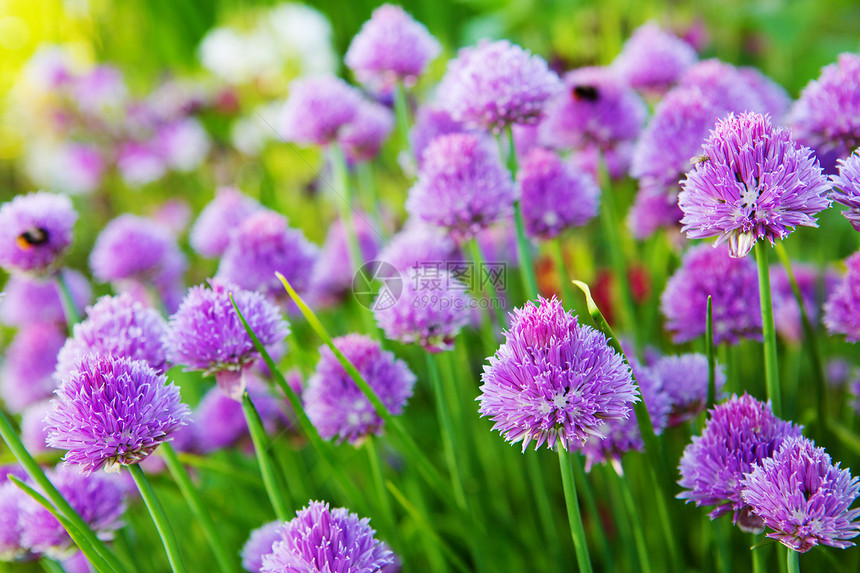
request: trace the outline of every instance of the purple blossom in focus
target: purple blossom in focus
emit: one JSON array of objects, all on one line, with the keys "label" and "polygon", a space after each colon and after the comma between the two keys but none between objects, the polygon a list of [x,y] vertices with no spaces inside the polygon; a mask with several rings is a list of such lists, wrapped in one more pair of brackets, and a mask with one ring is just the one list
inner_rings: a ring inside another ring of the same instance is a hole
[{"label": "purple blossom in focus", "polygon": [[676,82],[685,70],[697,60],[696,50],[685,41],[664,30],[655,22],[649,22],[636,29],[625,43],[620,54],[614,60],[611,67],[629,86],[647,93],[659,94],[663,93]]},{"label": "purple blossom in focus", "polygon": [[231,187],[222,187],[217,190],[215,197],[204,207],[191,229],[189,239],[191,245],[197,252],[206,257],[220,257],[228,247],[231,231],[239,226],[243,220],[252,214],[262,209],[259,203],[250,197],[243,195],[238,189]]},{"label": "purple blossom in focus", "polygon": [[[320,348],[320,359],[303,395],[305,411],[323,439],[336,439],[340,442],[347,440],[355,446],[369,435],[382,433],[383,421],[376,413],[372,405],[326,345]],[[401,413],[412,394],[416,377],[402,360],[396,359],[392,353],[383,350],[378,342],[359,334],[348,334],[334,339],[334,344],[356,368],[391,413],[397,416]]]},{"label": "purple blossom in focus", "polygon": [[318,255],[318,248],[307,240],[302,232],[289,226],[284,216],[268,210],[263,210],[246,217],[232,233],[229,244],[223,255],[216,275],[217,279],[231,282],[244,289],[262,292],[276,299],[286,297],[286,291],[274,272],[280,272],[299,293],[306,291],[309,285],[313,266]]},{"label": "purple blossom in focus", "polygon": [[7,409],[15,413],[20,412],[29,405],[50,397],[56,386],[53,376],[58,354],[65,341],[65,335],[58,325],[47,323],[33,323],[21,328],[6,349],[4,362],[0,371],[0,394]]},{"label": "purple blossom in focus", "polygon": [[[707,402],[709,374],[708,356],[696,353],[688,353],[661,357],[652,365],[652,370],[662,383],[662,390],[668,395],[671,407],[668,419],[668,427],[674,427],[694,418],[703,410]],[[719,399],[723,387],[726,381],[726,375],[723,368],[720,364],[716,364],[715,373],[715,384],[716,398]]]},{"label": "purple blossom in focus", "polygon": [[279,131],[285,140],[302,145],[327,145],[336,139],[340,129],[351,121],[357,113],[362,100],[360,92],[339,78],[328,75],[319,75],[294,80],[290,85],[289,96],[284,106],[279,119]]},{"label": "purple blossom in focus", "polygon": [[772,456],[779,448],[783,441],[801,436],[802,427],[779,419],[773,413],[769,403],[760,402],[745,393],[741,398],[733,396],[726,402],[709,411],[710,416],[701,435],[693,437],[691,442],[685,449],[680,462],[681,479],[677,482],[684,490],[676,497],[694,502],[698,506],[716,506],[708,515],[712,520],[729,512],[733,512],[733,522],[745,531],[760,532],[765,528],[762,519],[751,511],[750,506],[741,497],[741,480],[755,465]]},{"label": "purple blossom in focus", "polygon": [[454,341],[460,330],[470,322],[475,302],[467,292],[467,286],[455,278],[453,274],[443,268],[431,271],[434,278],[432,286],[427,284],[427,270],[416,267],[403,274],[403,290],[397,300],[392,304],[380,295],[373,304],[372,308],[377,323],[384,332],[387,338],[407,344],[418,344],[431,353],[452,350]]},{"label": "purple blossom in focus", "polygon": [[714,343],[718,345],[724,342],[734,344],[742,337],[761,339],[761,314],[750,310],[759,308],[758,278],[755,263],[747,258],[739,259],[731,257],[726,246],[702,244],[693,247],[684,255],[681,266],[669,279],[661,296],[661,310],[666,319],[666,329],[673,333],[673,341],[677,343],[687,342],[705,334],[708,296],[712,297]]},{"label": "purple blossom in focus", "polygon": [[455,120],[463,123],[468,127],[496,133],[513,124],[535,123],[552,97],[560,91],[562,86],[557,75],[550,70],[543,59],[505,40],[495,42],[483,41],[477,46],[462,48],[455,59],[449,60],[447,70],[437,89],[437,101],[439,106],[448,111]]},{"label": "purple blossom in focus", "polygon": [[628,367],[621,356],[609,346],[603,334],[590,327],[578,324],[577,317],[565,311],[559,300],[540,298],[537,305],[530,301],[522,308],[513,310],[511,327],[504,333],[506,340],[483,368],[479,413],[490,418],[504,438],[511,443],[523,442],[523,452],[534,439],[536,449],[545,443],[552,450],[558,445],[568,450],[577,448],[591,436],[603,438],[606,421],[627,419],[637,398],[637,392]]},{"label": "purple blossom in focus", "polygon": [[41,274],[53,267],[72,242],[74,225],[77,219],[77,214],[70,199],[66,196],[40,191],[24,195],[20,195],[0,206],[0,265],[8,271]]},{"label": "purple blossom in focus", "polygon": [[328,503],[311,501],[308,506],[297,511],[295,517],[281,527],[279,540],[274,543],[272,552],[263,556],[261,573],[301,573],[315,571],[353,573],[376,573],[394,563],[395,556],[385,543],[374,538],[375,532],[371,527],[367,518],[362,519],[345,508],[330,509]]},{"label": "purple blossom in focus", "polygon": [[465,241],[490,224],[508,215],[511,211],[516,195],[515,188],[508,171],[503,165],[497,151],[490,140],[480,135],[466,134],[452,134],[435,138],[424,152],[422,167],[406,201],[406,209],[410,215],[426,223],[447,229],[456,241]]},{"label": "purple blossom in focus", "polygon": [[[0,322],[7,325],[20,327],[37,322],[53,323],[64,326],[66,320],[61,293],[56,277],[48,278],[31,277],[22,275],[11,275],[3,288],[5,295],[0,300]],[[80,273],[72,269],[64,268],[59,271],[68,284],[75,306],[79,313],[83,313],[85,306],[92,300],[92,292],[88,280]]]},{"label": "purple blossom in focus", "polygon": [[85,355],[92,354],[127,358],[144,361],[159,374],[164,374],[168,367],[165,339],[167,332],[167,323],[156,310],[147,307],[127,294],[122,294],[117,296],[104,296],[88,309],[86,319],[74,326],[72,335],[64,344],[58,355],[56,371],[57,380],[61,380],[78,365]]},{"label": "purple blossom in focus", "polygon": [[272,521],[252,531],[241,552],[243,569],[249,573],[261,573],[263,556],[272,553],[273,544],[281,539],[281,531],[284,525],[282,521]]},{"label": "purple blossom in focus", "polygon": [[849,342],[855,342],[860,341],[860,253],[855,253],[845,260],[847,271],[837,286],[830,291],[824,307],[824,323],[831,334],[844,334]]},{"label": "purple blossom in focus", "polygon": [[116,464],[125,465],[139,463],[183,425],[189,414],[189,408],[180,402],[179,389],[145,363],[124,358],[85,356],[77,368],[68,375],[57,390],[53,409],[45,419],[48,430],[47,445],[67,451],[64,459],[66,463],[81,466],[81,471],[88,473],[104,468],[113,469]]},{"label": "purple blossom in focus", "polygon": [[717,244],[727,240],[732,257],[745,257],[759,239],[768,239],[772,244],[778,239],[783,239],[797,226],[818,226],[813,216],[830,205],[828,181],[811,151],[793,141],[788,129],[772,126],[769,117],[753,113],[746,113],[739,116],[730,115],[719,122],[703,146],[703,157],[686,176],[678,202],[684,214],[682,230],[691,238],[718,236]]},{"label": "purple blossom in focus", "polygon": [[411,84],[423,73],[426,67],[441,51],[441,45],[428,31],[424,25],[416,21],[399,6],[384,4],[374,10],[370,18],[352,40],[345,56],[345,63],[354,73],[360,82],[374,86],[384,90],[392,86],[399,80]]},{"label": "purple blossom in focus", "polygon": [[370,161],[379,154],[380,149],[395,127],[395,118],[393,113],[386,107],[378,103],[370,101],[362,101],[353,119],[338,132],[338,141],[342,145],[347,159],[352,162]]},{"label": "purple blossom in focus", "polygon": [[851,223],[855,230],[860,231],[860,148],[847,158],[838,160],[838,174],[830,177],[833,188],[830,198],[837,203],[846,207],[842,212],[846,219]]},{"label": "purple blossom in focus", "polygon": [[860,481],[851,475],[850,470],[840,468],[840,464],[833,464],[829,455],[821,448],[816,448],[813,441],[800,437],[795,439],[786,439],[772,457],[763,460],[748,473],[741,482],[743,499],[773,532],[767,533],[767,537],[778,540],[788,548],[803,554],[819,544],[845,549],[856,544],[847,540],[860,536],[860,509],[849,509],[860,493]]},{"label": "purple blossom in focus", "polygon": [[[112,539],[113,533],[123,525],[122,516],[126,507],[123,491],[112,476],[102,474],[88,475],[80,473],[77,469],[66,466],[60,466],[47,474],[49,479],[90,528],[102,539],[107,540]],[[34,499],[27,497],[22,501],[19,521],[22,543],[36,553],[44,553],[55,558],[64,558],[77,551],[71,539],[59,521]]]},{"label": "purple blossom in focus", "polygon": [[600,189],[590,175],[580,172],[565,164],[555,152],[537,148],[528,154],[522,164],[517,176],[521,191],[520,199],[526,231],[530,236],[543,239],[552,239],[568,228],[584,225],[598,213]]}]

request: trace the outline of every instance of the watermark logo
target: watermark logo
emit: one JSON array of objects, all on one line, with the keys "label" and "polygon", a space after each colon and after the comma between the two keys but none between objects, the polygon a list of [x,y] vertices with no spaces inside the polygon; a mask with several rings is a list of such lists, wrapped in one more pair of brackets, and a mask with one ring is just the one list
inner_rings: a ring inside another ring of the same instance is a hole
[{"label": "watermark logo", "polygon": [[395,305],[402,294],[403,288],[403,278],[396,267],[384,261],[370,261],[358,269],[353,278],[352,290],[355,297],[361,305],[372,310],[384,310]]}]

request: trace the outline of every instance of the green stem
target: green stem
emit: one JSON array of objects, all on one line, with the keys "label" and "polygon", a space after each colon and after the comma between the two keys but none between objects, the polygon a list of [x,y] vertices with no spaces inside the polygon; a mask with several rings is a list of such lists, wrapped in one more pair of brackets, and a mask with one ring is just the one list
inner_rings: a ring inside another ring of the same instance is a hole
[{"label": "green stem", "polygon": [[456,504],[463,510],[467,508],[465,495],[454,445],[456,441],[450,412],[443,391],[438,366],[433,356],[428,352],[424,352],[428,374],[434,394],[444,453],[449,470]]},{"label": "green stem", "polygon": [[346,232],[350,260],[353,270],[359,269],[363,263],[363,257],[359,245],[355,229],[351,187],[349,183],[346,160],[342,148],[336,143],[332,143],[328,149],[329,159],[332,171],[334,190],[342,224]]},{"label": "green stem", "polygon": [[756,546],[759,542],[758,536],[755,533],[751,534],[752,542],[751,550],[752,566],[753,573],[765,573],[766,571],[763,557],[762,548]]},{"label": "green stem", "polygon": [[716,390],[715,386],[716,380],[716,364],[713,327],[713,320],[712,297],[709,295],[707,299],[706,332],[705,338],[706,350],[708,361],[708,385],[707,400],[704,410],[713,406],[716,399]]},{"label": "green stem", "polygon": [[60,291],[61,297],[61,302],[66,320],[69,335],[73,335],[73,329],[74,325],[81,321],[81,317],[78,311],[67,280],[63,271],[61,269],[57,274],[57,285]]},{"label": "green stem", "polygon": [[394,100],[394,105],[398,131],[400,139],[400,149],[407,154],[412,159],[412,154],[409,136],[409,132],[411,123],[409,107],[405,87],[402,80],[398,79],[395,87]]},{"label": "green stem", "polygon": [[[548,541],[548,548],[556,563],[562,554],[560,541],[557,528],[552,513],[552,508],[542,474],[537,452],[525,452],[527,474],[531,487],[538,513],[538,517],[545,537]],[[574,496],[575,494],[575,483],[574,485]]]},{"label": "green stem", "polygon": [[364,445],[366,449],[370,466],[372,476],[379,500],[380,505],[388,536],[390,536],[397,532],[397,526],[396,522],[389,498],[389,494],[386,488],[381,463],[380,454],[376,446],[377,436],[369,436]]},{"label": "green stem", "polygon": [[767,245],[762,241],[757,241],[755,245],[755,252],[758,269],[758,273],[761,309],[764,343],[764,354],[765,376],[768,399],[771,401],[773,412],[778,417],[782,417],[782,404],[779,379],[777,349],[776,335],[774,323],[773,308],[770,284]]},{"label": "green stem", "polygon": [[568,308],[571,309],[578,315],[575,295],[570,282],[566,266],[563,248],[560,237],[557,237],[550,241],[551,252],[558,276],[560,285],[562,298]]},{"label": "green stem", "polygon": [[56,561],[50,558],[43,556],[39,561],[39,563],[46,573],[65,573],[63,567]]},{"label": "green stem", "polygon": [[278,520],[286,522],[289,518],[289,505],[283,495],[281,482],[278,477],[275,465],[269,451],[269,442],[261,419],[247,392],[242,395],[242,407],[255,449],[258,462],[265,489]]},{"label": "green stem", "polygon": [[786,548],[786,564],[788,573],[800,573],[799,557],[799,553],[789,548]]},{"label": "green stem", "polygon": [[173,531],[162,506],[139,464],[134,464],[127,466],[131,475],[152,518],[166,551],[171,568],[174,573],[185,573],[186,569],[179,550],[179,546]]},{"label": "green stem", "polygon": [[[535,300],[538,295],[538,287],[528,239],[526,235],[523,216],[519,200],[514,202],[514,215],[516,230],[517,252],[522,283],[527,300]],[[513,179],[516,180],[518,171],[518,164],[512,127],[508,125],[506,129],[508,144],[508,166]]]},{"label": "green stem", "polygon": [[357,164],[356,169],[364,198],[366,212],[370,213],[374,221],[374,230],[387,236],[386,227],[383,220],[382,204],[379,198],[376,182],[373,171],[373,164],[368,161],[362,161]]},{"label": "green stem", "polygon": [[577,562],[580,573],[589,573],[593,571],[590,559],[578,502],[570,455],[562,444],[557,444],[563,487],[571,534],[575,549]]},{"label": "green stem", "polygon": [[642,573],[651,573],[652,570],[648,553],[648,549],[644,534],[644,527],[640,515],[640,510],[637,508],[629,482],[624,475],[619,474],[613,465],[609,471],[617,482],[618,490],[621,494],[627,517],[632,529],[639,562]]},{"label": "green stem", "polygon": [[467,243],[468,248],[474,264],[475,265],[474,278],[477,288],[475,294],[490,298],[488,306],[486,310],[487,316],[488,331],[484,334],[490,338],[485,342],[495,348],[496,342],[496,336],[495,332],[492,328],[492,323],[491,306],[495,311],[500,330],[506,326],[505,317],[500,305],[495,303],[501,300],[493,280],[488,280],[488,287],[489,293],[484,290],[482,277],[485,267],[485,262],[481,251],[476,239],[472,238]]},{"label": "green stem", "polygon": [[236,570],[235,564],[226,549],[226,545],[221,540],[214,522],[209,512],[204,505],[198,491],[193,484],[188,474],[170,443],[163,443],[159,451],[169,471],[186,501],[193,515],[200,525],[220,568],[223,573],[230,573]]},{"label": "green stem", "polygon": [[73,528],[77,529],[81,538],[94,549],[98,559],[102,559],[106,571],[122,572],[124,568],[115,555],[96,535],[80,515],[67,501],[46,476],[36,461],[29,453],[3,411],[0,409],[0,435],[23,468],[35,484],[39,486],[46,497],[59,513],[66,518]]}]

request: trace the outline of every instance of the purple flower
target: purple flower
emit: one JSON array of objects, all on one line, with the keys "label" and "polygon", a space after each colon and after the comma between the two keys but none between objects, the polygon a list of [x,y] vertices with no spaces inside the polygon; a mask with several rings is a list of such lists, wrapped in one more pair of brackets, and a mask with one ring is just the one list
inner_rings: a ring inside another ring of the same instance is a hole
[{"label": "purple flower", "polygon": [[[671,407],[668,419],[669,427],[677,426],[697,416],[706,405],[708,392],[709,368],[708,359],[706,355],[695,353],[683,354],[660,357],[652,366],[653,374],[659,378],[662,384],[662,390],[668,395]],[[726,381],[726,376],[722,366],[716,363],[715,374],[715,383],[716,397],[719,398],[720,392]]]},{"label": "purple flower", "polygon": [[[304,406],[307,414],[323,439],[348,440],[352,445],[357,445],[370,434],[380,434],[384,422],[376,413],[372,405],[338,361],[330,349],[325,346],[320,349],[320,359],[303,395]],[[412,394],[416,377],[402,360],[396,359],[392,353],[383,351],[379,343],[363,335],[351,334],[334,339],[335,345],[352,363],[391,413],[397,415],[401,413]]]},{"label": "purple flower", "polygon": [[803,90],[799,98],[790,109],[787,120],[796,138],[806,145],[813,147],[821,154],[833,153],[836,158],[846,158],[860,143],[860,54],[844,53],[838,56],[837,62],[823,67],[819,79],[810,81]]},{"label": "purple flower", "polygon": [[527,155],[518,174],[518,180],[521,190],[520,200],[526,230],[530,236],[545,239],[554,238],[567,228],[584,225],[597,214],[600,190],[591,176],[576,170],[563,162],[555,152],[536,148]]},{"label": "purple flower", "polygon": [[408,270],[403,277],[403,291],[394,302],[379,294],[372,307],[377,323],[383,330],[387,338],[407,344],[417,343],[430,352],[453,350],[453,342],[460,330],[470,322],[475,302],[467,292],[467,286],[461,282],[449,271],[434,268],[428,278],[427,270],[419,267]]},{"label": "purple flower", "polygon": [[[621,476],[620,461],[624,454],[631,450],[644,451],[644,442],[639,428],[636,414],[632,412],[626,419],[608,421],[599,430],[605,437],[590,436],[582,446],[582,452],[586,457],[586,470],[590,471],[594,463],[612,463]],[[667,418],[671,408],[670,397],[663,388],[662,381],[653,369],[643,366],[633,359],[632,366],[639,391],[645,403],[655,433],[660,435],[667,424]]]},{"label": "purple flower", "polygon": [[510,174],[503,165],[497,151],[490,140],[479,135],[467,134],[452,134],[435,138],[424,152],[422,167],[417,181],[410,191],[406,203],[406,208],[410,215],[426,223],[447,229],[455,240],[465,241],[490,224],[505,217],[511,212],[516,193]]},{"label": "purple flower", "polygon": [[719,237],[717,243],[728,241],[732,257],[745,257],[758,240],[766,238],[772,243],[787,236],[791,229],[799,225],[816,227],[815,214],[829,206],[827,179],[811,151],[793,141],[789,129],[772,127],[769,117],[754,113],[747,113],[737,116],[732,114],[719,122],[703,146],[703,157],[686,176],[679,198],[679,205],[684,213],[683,228],[689,238]]},{"label": "purple flower", "polygon": [[[787,340],[793,342],[799,342],[803,337],[802,321],[799,307],[786,272],[782,265],[775,265],[770,268],[770,276],[775,327],[778,334]],[[811,324],[815,325],[818,318],[817,286],[819,281],[819,276],[815,269],[805,265],[794,264],[792,269],[796,281],[800,290],[805,312]]]},{"label": "purple flower", "polygon": [[[20,327],[37,322],[47,322],[64,325],[66,321],[65,313],[63,309],[62,294],[55,278],[37,278],[20,275],[11,275],[4,288],[5,296],[0,299],[0,321],[7,325]],[[68,285],[76,308],[82,313],[86,305],[91,301],[92,293],[88,280],[80,272],[67,268],[60,270]]]},{"label": "purple flower", "polygon": [[353,119],[338,132],[338,141],[343,147],[347,158],[352,162],[370,161],[378,154],[381,147],[393,130],[395,125],[394,114],[386,107],[373,101],[363,101],[359,107]]},{"label": "purple flower", "polygon": [[767,533],[768,537],[779,540],[783,545],[803,554],[819,544],[845,549],[856,544],[847,540],[857,537],[860,532],[860,509],[849,509],[860,492],[860,481],[851,475],[850,470],[840,468],[840,464],[833,464],[829,455],[821,448],[816,448],[813,442],[805,438],[785,439],[773,457],[762,460],[742,480],[742,498],[773,532]]},{"label": "purple flower", "polygon": [[204,161],[209,151],[211,146],[208,134],[200,121],[192,117],[186,117],[165,125],[158,130],[157,137],[160,148],[167,164],[174,169],[184,172],[191,171]]},{"label": "purple flower", "polygon": [[837,162],[839,166],[838,174],[830,177],[833,188],[831,199],[847,208],[841,212],[856,230],[860,231],[860,148],[845,159],[841,159]]},{"label": "purple flower", "polygon": [[565,90],[558,95],[547,108],[545,117],[540,125],[540,139],[543,144],[556,149],[585,150],[591,148],[605,154],[622,143],[631,142],[639,135],[647,115],[646,104],[632,88],[621,80],[609,67],[585,67],[567,73],[563,78]]},{"label": "purple flower", "polygon": [[242,560],[242,566],[248,573],[261,573],[262,565],[263,556],[273,552],[273,544],[281,539],[281,531],[284,525],[281,521],[272,521],[252,531],[241,552]]},{"label": "purple flower", "polygon": [[272,211],[264,210],[246,217],[231,235],[230,242],[220,262],[216,278],[233,283],[244,289],[260,291],[277,299],[287,296],[283,286],[274,272],[281,272],[299,293],[306,290],[309,284],[313,266],[318,254],[318,248],[308,241],[302,232],[289,226],[285,217]]},{"label": "purple flower", "polygon": [[509,125],[536,122],[549,101],[562,88],[558,76],[550,70],[543,59],[505,40],[495,42],[483,41],[477,46],[460,49],[457,57],[449,61],[447,70],[437,89],[437,100],[440,107],[449,111],[453,118],[469,127],[497,133]]},{"label": "purple flower", "polygon": [[644,240],[661,228],[670,228],[675,227],[675,231],[672,235],[675,239],[675,232],[680,237],[680,223],[683,213],[678,205],[678,191],[670,186],[668,187],[653,179],[647,178],[639,181],[639,189],[626,219],[626,223],[635,239]]},{"label": "purple flower", "polygon": [[847,272],[839,283],[830,293],[824,307],[824,323],[831,334],[844,334],[849,342],[855,342],[860,341],[860,251],[847,258],[845,262]]},{"label": "purple flower", "polygon": [[20,431],[21,429],[21,439],[29,452],[33,455],[37,455],[52,451],[46,444],[47,430],[44,424],[44,419],[52,407],[51,401],[47,399],[30,405],[21,413]]},{"label": "purple flower", "polygon": [[670,278],[661,297],[661,310],[666,319],[666,329],[673,333],[673,342],[682,343],[704,335],[707,321],[707,297],[712,296],[714,343],[736,344],[740,337],[761,338],[761,313],[749,311],[759,306],[758,278],[755,263],[749,259],[737,259],[730,256],[727,246],[702,244],[690,249],[683,257],[681,266]]},{"label": "purple flower", "polygon": [[179,389],[156,372],[144,362],[124,358],[85,356],[77,368],[68,375],[57,390],[53,409],[45,419],[49,431],[47,442],[49,446],[68,451],[64,458],[66,463],[82,466],[82,471],[90,473],[104,467],[112,470],[116,464],[125,465],[139,463],[184,424],[189,413],[188,407],[180,402]]},{"label": "purple flower", "polygon": [[259,203],[255,200],[242,194],[238,189],[231,187],[222,187],[217,190],[215,197],[201,212],[191,229],[189,239],[191,246],[200,254],[207,257],[220,257],[227,248],[230,238],[230,232],[239,226],[243,220],[252,214],[262,209]]},{"label": "purple flower", "polygon": [[414,267],[426,265],[442,268],[447,268],[448,263],[462,262],[463,257],[455,242],[438,228],[410,220],[406,227],[391,238],[389,244],[382,249],[378,256],[379,260],[393,265],[403,275],[407,274]]},{"label": "purple flower", "polygon": [[304,145],[325,145],[335,140],[340,129],[352,120],[358,111],[362,98],[359,92],[341,79],[330,75],[323,75],[303,78],[293,81],[290,86],[290,93],[282,111],[279,122],[280,132],[285,140]]},{"label": "purple flower", "polygon": [[20,329],[5,352],[5,358],[0,375],[0,394],[7,408],[13,412],[20,412],[29,405],[50,397],[56,386],[53,374],[57,361],[57,356],[65,340],[65,335],[57,325],[49,323],[33,323]]},{"label": "purple flower", "polygon": [[172,233],[166,228],[150,219],[129,214],[124,214],[112,220],[101,232],[97,238],[90,256],[90,266],[95,277],[102,282],[114,282],[123,283],[127,281],[144,285],[153,283],[158,287],[176,279],[182,275],[186,266],[185,256],[180,250]]},{"label": "purple flower", "polygon": [[297,511],[295,518],[283,525],[280,531],[280,539],[273,544],[272,552],[263,556],[261,573],[303,573],[311,570],[351,573],[376,573],[395,562],[394,554],[385,544],[374,537],[375,531],[370,527],[368,518],[361,519],[344,508],[330,509],[328,503],[311,501],[308,506]]},{"label": "purple flower", "polygon": [[[324,244],[314,264],[309,289],[316,304],[328,305],[338,302],[352,287],[354,275],[357,269],[353,266],[349,250],[349,241],[343,221],[338,219],[330,227]],[[352,217],[353,227],[363,261],[373,261],[377,253],[380,236],[369,220],[369,215],[355,210]]]},{"label": "purple flower", "polygon": [[437,107],[427,105],[420,108],[415,119],[415,123],[410,131],[409,137],[412,151],[417,159],[418,167],[422,166],[424,151],[434,139],[440,136],[468,131],[462,123],[453,119],[448,111]]},{"label": "purple flower", "polygon": [[176,313],[170,317],[170,328],[167,336],[168,356],[171,362],[182,365],[191,370],[201,370],[207,375],[216,375],[219,385],[231,397],[239,399],[245,386],[240,378],[245,368],[259,358],[259,354],[228,297],[232,293],[235,302],[249,326],[264,346],[270,347],[283,341],[289,332],[289,327],[278,308],[257,292],[243,290],[227,282],[215,279],[210,281],[210,288],[200,285],[190,288]]},{"label": "purple flower", "polygon": [[399,6],[385,4],[374,10],[370,20],[366,21],[359,32],[352,40],[345,56],[345,63],[355,74],[360,82],[373,85],[384,89],[391,86],[398,80],[404,80],[411,83],[424,72],[426,66],[441,52],[441,46],[422,24],[416,21]]},{"label": "purple flower", "polygon": [[634,88],[645,92],[659,94],[664,92],[679,79],[683,72],[697,60],[696,50],[685,41],[662,29],[655,22],[649,22],[636,29],[624,45],[621,52],[612,63],[612,67],[627,84]]},{"label": "purple flower", "polygon": [[[195,442],[201,452],[205,454],[217,450],[228,448],[250,439],[250,435],[241,404],[227,395],[217,387],[213,387],[203,397],[194,412],[194,428]],[[268,392],[260,380],[255,383],[249,382],[247,391],[263,422],[266,430],[270,435],[280,426],[285,426],[286,419],[278,400]]]},{"label": "purple flower", "polygon": [[754,67],[740,67],[737,72],[743,82],[747,85],[749,90],[758,97],[761,103],[761,113],[765,113],[778,120],[782,119],[786,114],[792,101],[789,95],[783,87]]},{"label": "purple flower", "polygon": [[[100,538],[108,540],[113,538],[113,533],[123,525],[121,518],[126,506],[122,489],[113,477],[101,474],[91,475],[81,474],[77,469],[61,465],[47,475],[50,480],[81,517]],[[59,521],[37,502],[28,496],[22,503],[20,518],[21,536],[22,543],[36,553],[43,553],[56,558],[63,558],[74,552],[74,546],[71,539]]]},{"label": "purple flower", "polygon": [[11,561],[22,558],[28,554],[28,549],[22,544],[20,523],[21,507],[27,497],[25,493],[14,483],[6,481],[6,472],[4,471],[0,480],[0,561]]},{"label": "purple flower", "polygon": [[627,419],[637,398],[637,391],[623,357],[612,349],[603,335],[593,328],[578,324],[577,317],[565,311],[558,299],[540,299],[537,306],[531,301],[523,308],[514,310],[510,329],[504,333],[506,340],[483,370],[479,413],[493,419],[494,427],[511,443],[523,442],[523,452],[534,439],[536,449],[546,442],[549,448],[576,449],[591,436],[603,438],[606,421]]},{"label": "purple flower", "polygon": [[771,112],[765,105],[760,88],[760,78],[752,78],[749,74],[745,75],[741,73],[739,69],[732,65],[717,59],[711,59],[698,62],[686,70],[679,83],[679,88],[697,88],[713,102],[724,109],[738,113],[747,112],[754,112],[763,114]]},{"label": "purple flower", "polygon": [[165,158],[158,148],[158,142],[154,141],[138,142],[130,141],[121,145],[118,151],[117,160],[117,166],[124,181],[131,187],[139,187],[155,181],[163,177],[167,169]]},{"label": "purple flower", "polygon": [[73,229],[77,216],[71,201],[68,197],[41,191],[21,196],[17,196],[0,207],[0,266],[9,271],[28,272],[39,274],[43,273],[55,265],[59,258],[69,247],[73,238]]},{"label": "purple flower", "polygon": [[61,380],[78,365],[85,355],[92,354],[127,358],[144,361],[159,374],[163,374],[167,369],[167,348],[164,340],[167,334],[167,323],[156,310],[147,307],[127,294],[123,294],[116,296],[104,296],[87,309],[87,318],[74,326],[72,337],[66,341],[59,353],[56,370],[57,380]]},{"label": "purple flower", "polygon": [[708,516],[712,519],[733,511],[733,522],[745,531],[761,532],[764,526],[761,517],[753,513],[749,505],[741,497],[741,480],[755,465],[772,456],[779,448],[783,441],[801,435],[802,427],[781,420],[774,415],[769,403],[763,403],[744,393],[740,398],[733,396],[726,402],[709,411],[711,415],[701,435],[693,437],[692,441],[685,449],[680,462],[681,479],[677,482],[684,490],[676,497],[694,502],[698,506],[715,506]]}]

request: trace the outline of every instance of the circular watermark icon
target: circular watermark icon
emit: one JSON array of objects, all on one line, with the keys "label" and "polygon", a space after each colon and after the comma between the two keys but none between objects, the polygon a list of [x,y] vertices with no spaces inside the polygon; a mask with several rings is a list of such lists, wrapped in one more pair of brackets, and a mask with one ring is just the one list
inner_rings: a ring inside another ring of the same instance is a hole
[{"label": "circular watermark icon", "polygon": [[393,306],[399,299],[403,290],[403,280],[401,274],[395,266],[385,261],[370,261],[358,269],[353,278],[352,287],[353,295],[360,304],[372,310],[384,310]]}]

